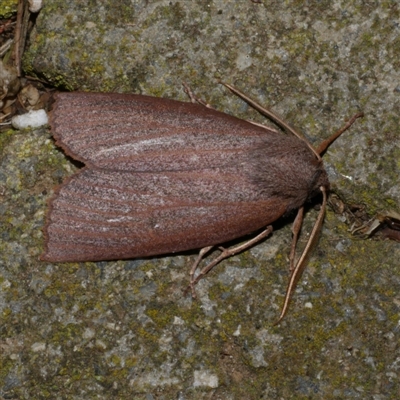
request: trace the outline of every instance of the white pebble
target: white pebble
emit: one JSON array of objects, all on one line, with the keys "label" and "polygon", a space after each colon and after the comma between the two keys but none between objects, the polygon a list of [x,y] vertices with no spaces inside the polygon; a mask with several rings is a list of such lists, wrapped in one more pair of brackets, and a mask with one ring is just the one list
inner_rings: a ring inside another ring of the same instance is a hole
[{"label": "white pebble", "polygon": [[35,13],[39,12],[42,7],[42,0],[28,0],[29,4],[29,11],[33,13]]},{"label": "white pebble", "polygon": [[39,110],[32,110],[27,113],[20,115],[14,116],[12,119],[12,124],[15,129],[23,129],[29,127],[37,127],[48,124],[48,117],[46,111],[43,109]]}]

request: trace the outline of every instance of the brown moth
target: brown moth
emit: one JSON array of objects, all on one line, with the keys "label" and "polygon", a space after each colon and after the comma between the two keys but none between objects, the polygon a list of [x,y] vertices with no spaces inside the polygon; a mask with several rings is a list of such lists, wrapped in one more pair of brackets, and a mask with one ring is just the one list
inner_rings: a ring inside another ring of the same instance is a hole
[{"label": "brown moth", "polygon": [[[202,249],[192,269],[190,286],[194,295],[194,285],[219,261],[249,247],[271,233],[273,222],[294,210],[299,210],[293,228],[294,236],[290,259],[291,276],[284,305],[279,320],[285,315],[291,295],[305,265],[305,260],[313,240],[323,221],[329,181],[320,156],[331,142],[353,123],[362,114],[357,114],[338,132],[314,150],[300,135],[269,111],[259,106],[231,86],[226,85],[234,92],[296,136],[284,135],[267,127],[251,123],[197,104],[131,94],[74,92],[57,94],[50,120],[52,131],[57,144],[71,157],[84,163],[85,167],[69,178],[58,188],[50,201],[45,228],[45,250],[40,259],[53,262],[95,261],[134,258],[179,252],[191,249]],[[305,203],[322,191],[323,205],[309,242],[299,260],[295,263],[295,248],[301,225]],[[222,253],[195,277],[196,270],[205,253],[213,247],[261,230],[255,238],[233,249],[222,249]]]}]

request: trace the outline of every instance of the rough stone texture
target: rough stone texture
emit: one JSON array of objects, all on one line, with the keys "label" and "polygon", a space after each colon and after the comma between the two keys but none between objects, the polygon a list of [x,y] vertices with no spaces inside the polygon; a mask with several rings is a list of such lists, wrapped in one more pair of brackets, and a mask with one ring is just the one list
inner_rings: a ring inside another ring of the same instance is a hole
[{"label": "rough stone texture", "polygon": [[[0,312],[0,397],[20,399],[210,399],[393,399],[398,397],[400,360],[399,334],[400,245],[395,242],[359,239],[351,235],[342,217],[329,209],[319,244],[299,285],[288,317],[278,326],[272,325],[278,314],[286,284],[290,223],[277,224],[273,237],[250,250],[219,265],[198,286],[198,301],[182,296],[195,253],[144,260],[56,265],[37,261],[44,241],[41,230],[47,200],[56,184],[75,170],[75,165],[56,148],[47,129],[17,133],[11,132],[1,137],[0,194]],[[356,111],[363,110],[366,116],[330,148],[325,160],[334,189],[346,203],[363,204],[370,215],[390,208],[399,211],[400,197],[398,178],[400,169],[399,108],[399,11],[397,2],[329,1],[274,1],[258,4],[248,1],[49,1],[40,13],[24,63],[25,71],[70,89],[136,92],[185,100],[181,82],[186,80],[197,94],[220,109],[261,122],[265,120],[217,84],[219,77],[233,84],[263,104],[269,104],[317,144]],[[310,209],[303,232],[308,232],[317,212]]]}]

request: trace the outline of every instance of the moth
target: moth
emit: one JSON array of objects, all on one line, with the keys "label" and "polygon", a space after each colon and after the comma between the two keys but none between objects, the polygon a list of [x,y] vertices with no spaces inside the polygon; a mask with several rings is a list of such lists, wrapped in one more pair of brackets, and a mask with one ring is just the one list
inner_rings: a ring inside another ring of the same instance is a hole
[{"label": "moth", "polygon": [[[50,118],[50,124],[56,143],[69,156],[86,165],[57,188],[50,201],[44,229],[45,249],[40,259],[52,262],[79,262],[135,258],[174,253],[192,249],[202,249],[191,270],[190,286],[194,295],[194,285],[219,261],[251,246],[272,233],[272,223],[295,210],[299,210],[293,228],[293,241],[290,258],[291,273],[285,301],[279,320],[285,315],[291,295],[300,276],[312,242],[323,221],[329,182],[321,157],[327,146],[362,114],[357,114],[338,132],[315,149],[299,134],[270,111],[263,108],[230,85],[225,85],[257,109],[294,134],[290,136],[261,125],[248,122],[198,104],[132,94],[72,92],[58,94]],[[295,249],[301,225],[305,203],[322,192],[323,204],[309,242],[299,260],[295,263]],[[210,248],[256,232],[255,237],[247,242],[231,249],[220,248],[222,253],[196,275],[197,267]]]}]

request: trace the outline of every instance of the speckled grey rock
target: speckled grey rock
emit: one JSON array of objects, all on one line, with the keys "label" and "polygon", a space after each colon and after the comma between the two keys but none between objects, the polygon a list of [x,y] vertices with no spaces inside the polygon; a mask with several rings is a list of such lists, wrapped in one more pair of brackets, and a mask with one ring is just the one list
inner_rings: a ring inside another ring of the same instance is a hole
[{"label": "speckled grey rock", "polygon": [[[47,129],[10,133],[1,138],[0,185],[0,333],[0,397],[24,399],[50,398],[55,399],[291,399],[396,399],[400,390],[399,371],[400,244],[394,242],[360,239],[351,235],[341,216],[328,211],[321,238],[297,291],[289,314],[280,326],[272,326],[280,310],[287,277],[287,258],[290,241],[290,220],[276,225],[273,237],[244,253],[221,263],[198,286],[198,301],[182,296],[196,252],[147,260],[70,264],[41,263],[37,260],[43,245],[42,226],[47,201],[54,187],[77,168],[54,144]],[[300,128],[311,141],[317,144],[360,109],[366,114],[324,156],[334,190],[346,203],[363,204],[371,216],[378,211],[400,208],[399,173],[400,169],[399,108],[400,85],[398,59],[400,44],[399,10],[394,2],[368,3],[356,1],[268,2],[259,5],[250,1],[99,1],[47,1],[39,16],[24,61],[25,70],[69,89],[134,92],[186,100],[181,84],[185,80],[199,96],[224,111],[260,122],[266,121],[217,84],[218,78],[232,83],[263,104],[271,106],[289,122]],[[309,232],[317,211],[309,210],[303,233]]]}]

